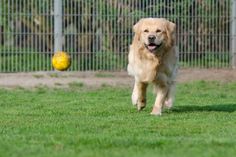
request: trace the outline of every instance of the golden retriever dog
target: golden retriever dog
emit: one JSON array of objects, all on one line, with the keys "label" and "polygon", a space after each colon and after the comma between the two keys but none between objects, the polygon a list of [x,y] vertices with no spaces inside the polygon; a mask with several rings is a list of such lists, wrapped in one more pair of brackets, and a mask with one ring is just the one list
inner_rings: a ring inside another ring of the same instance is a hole
[{"label": "golden retriever dog", "polygon": [[132,44],[131,43],[128,58],[129,63],[127,68],[129,75],[133,76],[135,80],[132,96],[132,103],[137,106],[138,112],[146,106],[146,91],[148,83],[153,83],[155,87],[156,98],[151,115],[161,115],[162,110],[163,106],[170,108],[172,105],[174,100],[175,82],[175,78],[177,71],[177,65],[178,57],[176,49],[175,40],[176,40],[175,33],[176,25],[173,23],[163,18],[143,18],[136,23],[133,27],[134,33],[135,33]]}]

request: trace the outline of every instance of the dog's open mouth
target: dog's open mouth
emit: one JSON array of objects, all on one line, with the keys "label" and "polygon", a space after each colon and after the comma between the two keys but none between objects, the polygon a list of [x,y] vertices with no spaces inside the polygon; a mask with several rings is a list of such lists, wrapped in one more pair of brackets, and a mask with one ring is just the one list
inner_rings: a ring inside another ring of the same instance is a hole
[{"label": "dog's open mouth", "polygon": [[149,43],[151,44],[146,45],[146,48],[150,51],[152,52],[159,48],[161,45],[162,44]]}]

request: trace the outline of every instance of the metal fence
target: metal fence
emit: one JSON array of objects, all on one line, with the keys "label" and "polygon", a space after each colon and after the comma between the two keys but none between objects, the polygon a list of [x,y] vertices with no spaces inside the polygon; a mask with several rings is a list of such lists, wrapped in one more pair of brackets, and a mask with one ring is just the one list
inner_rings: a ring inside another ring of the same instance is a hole
[{"label": "metal fence", "polygon": [[121,70],[126,69],[128,49],[132,39],[132,25],[143,17],[163,17],[169,19],[177,24],[177,40],[181,67],[220,68],[229,68],[236,65],[236,10],[236,0],[0,0],[0,72],[41,71],[52,71],[51,58],[55,50],[61,49],[69,53],[72,60],[72,64],[69,70],[73,71],[77,70],[81,71],[92,70]]}]

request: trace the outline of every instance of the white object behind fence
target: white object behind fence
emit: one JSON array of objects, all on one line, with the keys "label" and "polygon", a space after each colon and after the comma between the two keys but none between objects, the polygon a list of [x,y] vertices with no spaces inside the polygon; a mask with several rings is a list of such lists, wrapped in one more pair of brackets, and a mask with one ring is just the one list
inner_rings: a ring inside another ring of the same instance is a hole
[{"label": "white object behind fence", "polygon": [[62,51],[62,38],[63,40],[62,31],[62,19],[63,21],[62,14],[62,0],[54,0],[54,52],[61,51]]}]

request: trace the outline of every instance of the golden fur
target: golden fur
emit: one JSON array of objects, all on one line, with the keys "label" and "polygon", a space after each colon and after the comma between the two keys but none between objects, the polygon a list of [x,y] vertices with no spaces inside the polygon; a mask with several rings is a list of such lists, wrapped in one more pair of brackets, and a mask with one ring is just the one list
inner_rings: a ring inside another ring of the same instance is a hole
[{"label": "golden fur", "polygon": [[146,90],[148,83],[153,83],[156,88],[156,100],[151,114],[156,115],[161,115],[161,110],[164,105],[170,108],[172,105],[174,96],[175,82],[174,80],[176,75],[177,69],[177,61],[178,59],[175,42],[175,24],[165,19],[161,18],[144,18],[137,22],[133,27],[134,33],[135,33],[132,44],[130,45],[130,49],[128,58],[129,62],[127,69],[130,75],[134,76],[135,80],[134,87],[132,95],[132,104],[137,105],[138,111],[145,107],[146,103]]}]

